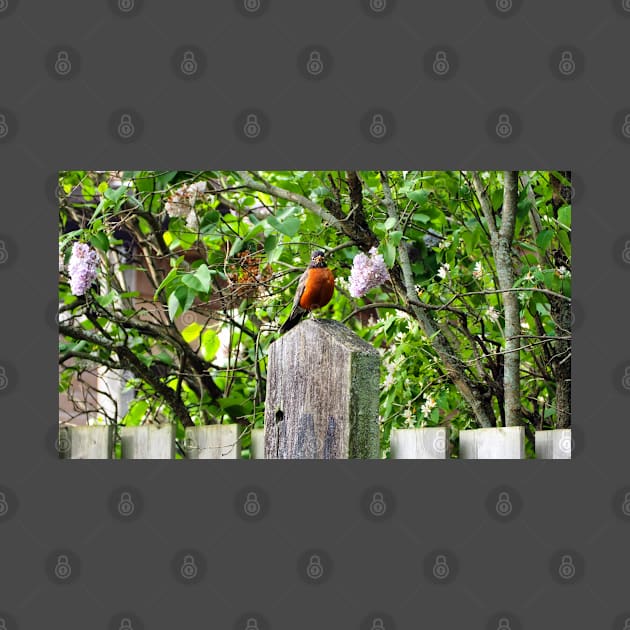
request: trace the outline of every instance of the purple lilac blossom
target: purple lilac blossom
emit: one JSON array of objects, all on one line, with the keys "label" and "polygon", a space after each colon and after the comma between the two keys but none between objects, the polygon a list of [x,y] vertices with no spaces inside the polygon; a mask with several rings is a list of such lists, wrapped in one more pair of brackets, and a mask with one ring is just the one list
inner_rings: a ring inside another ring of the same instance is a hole
[{"label": "purple lilac blossom", "polygon": [[96,277],[98,258],[97,253],[90,246],[85,243],[75,242],[73,245],[72,254],[68,265],[68,269],[70,276],[70,286],[72,294],[76,296],[80,296],[84,294]]},{"label": "purple lilac blossom", "polygon": [[369,257],[363,253],[358,254],[354,259],[349,281],[349,289],[351,297],[363,297],[369,290],[382,284],[389,279],[389,274],[382,255],[377,253],[376,247],[371,248]]}]

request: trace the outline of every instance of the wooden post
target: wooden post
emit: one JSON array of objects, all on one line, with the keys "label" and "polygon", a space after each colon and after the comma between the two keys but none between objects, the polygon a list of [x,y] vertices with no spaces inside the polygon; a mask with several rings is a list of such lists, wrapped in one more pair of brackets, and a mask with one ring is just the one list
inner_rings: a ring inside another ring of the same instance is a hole
[{"label": "wooden post", "polygon": [[68,425],[59,427],[59,442],[60,446],[59,450],[60,458],[65,459],[112,459],[113,435],[113,425],[93,426],[86,425],[78,426]]},{"label": "wooden post", "polygon": [[525,459],[524,436],[524,426],[515,427],[487,428],[459,431],[460,459]]},{"label": "wooden post", "polygon": [[265,415],[265,459],[322,459],[377,458],[379,454],[379,430],[378,409],[379,405],[380,357],[378,351],[337,321],[307,319],[269,345]]},{"label": "wooden post", "polygon": [[557,429],[553,430],[544,430],[536,431],[535,436],[535,450],[537,459],[571,459],[572,445],[572,438],[571,429]]},{"label": "wooden post", "polygon": [[145,425],[120,428],[122,459],[174,459],[175,426],[169,422],[161,425]]},{"label": "wooden post", "polygon": [[393,429],[390,437],[391,459],[449,459],[449,431],[447,427],[425,427],[423,428]]},{"label": "wooden post", "polygon": [[251,434],[250,459],[265,459],[264,444],[264,427],[259,429],[252,429]]},{"label": "wooden post", "polygon": [[189,427],[185,429],[185,447],[186,456],[190,459],[240,459],[241,454],[240,435],[240,428],[238,424],[217,425],[209,425]]}]

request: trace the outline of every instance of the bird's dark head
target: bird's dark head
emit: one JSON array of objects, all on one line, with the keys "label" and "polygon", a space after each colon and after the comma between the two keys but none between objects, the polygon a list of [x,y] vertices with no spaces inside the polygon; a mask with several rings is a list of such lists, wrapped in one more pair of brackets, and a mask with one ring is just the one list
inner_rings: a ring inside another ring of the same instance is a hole
[{"label": "bird's dark head", "polygon": [[325,252],[322,250],[316,250],[312,252],[311,261],[311,267],[325,267],[326,265],[325,256]]}]

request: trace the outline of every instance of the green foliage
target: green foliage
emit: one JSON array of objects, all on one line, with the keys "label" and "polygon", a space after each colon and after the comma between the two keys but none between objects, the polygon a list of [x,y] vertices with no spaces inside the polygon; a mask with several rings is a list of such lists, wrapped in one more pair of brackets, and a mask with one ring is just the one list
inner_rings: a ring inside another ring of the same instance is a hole
[{"label": "green foliage", "polygon": [[[418,321],[404,310],[378,306],[379,302],[409,307],[390,282],[357,299],[350,298],[347,282],[353,258],[362,250],[341,231],[294,201],[251,189],[238,172],[130,171],[116,175],[84,171],[63,171],[59,177],[63,192],[81,192],[85,203],[62,202],[59,225],[60,252],[66,262],[73,241],[88,241],[100,254],[99,280],[84,300],[71,296],[65,272],[60,275],[59,300],[68,306],[66,326],[89,331],[108,342],[108,347],[69,333],[59,342],[63,368],[59,391],[69,392],[81,374],[99,364],[119,364],[132,372],[136,397],[120,424],[134,425],[153,417],[178,423],[178,436],[183,439],[183,419],[164,397],[164,386],[180,397],[193,423],[238,422],[245,426],[262,426],[267,346],[275,337],[274,329],[288,313],[297,279],[315,247],[335,251],[328,259],[338,279],[335,299],[318,315],[342,320],[361,337],[379,349],[382,355],[381,416],[381,448],[388,455],[390,431],[396,427],[449,425],[454,440],[461,429],[477,426],[474,416],[446,372],[430,338],[425,335]],[[398,268],[401,246],[408,253],[418,301],[429,306],[438,329],[443,332],[473,381],[499,386],[504,320],[488,228],[465,171],[400,171],[387,173],[399,217],[389,217],[378,171],[361,171],[363,215],[389,270]],[[538,342],[559,332],[550,311],[549,296],[538,289],[571,296],[571,206],[554,206],[549,172],[528,172],[531,191],[520,186],[513,253],[523,336],[521,356],[524,423],[539,426],[554,425],[555,384],[548,357],[552,341]],[[347,174],[335,171],[260,171],[253,178],[304,197],[323,208],[333,199],[342,213],[349,214],[352,206]],[[142,298],[119,280],[122,270],[135,267],[145,271],[152,290]],[[495,171],[481,174],[497,217],[503,202],[503,175]],[[207,192],[191,194],[186,210],[172,204],[177,193],[205,181]],[[123,345],[147,371],[143,373],[114,348]],[[534,235],[530,215],[537,214],[543,229]],[[500,400],[495,395],[492,402],[496,418],[501,418]],[[122,253],[132,242],[134,254],[129,260]],[[217,389],[208,388],[207,376]],[[373,304],[372,310],[355,311]]]}]

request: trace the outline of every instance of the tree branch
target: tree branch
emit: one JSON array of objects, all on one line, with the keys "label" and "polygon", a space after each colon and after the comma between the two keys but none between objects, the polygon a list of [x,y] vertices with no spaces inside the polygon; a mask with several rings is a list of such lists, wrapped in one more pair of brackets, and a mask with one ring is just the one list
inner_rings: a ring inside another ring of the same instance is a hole
[{"label": "tree branch", "polygon": [[[449,377],[458,389],[470,407],[481,427],[490,427],[495,425],[495,419],[491,404],[489,392],[486,384],[472,381],[466,374],[466,367],[455,354],[451,346],[424,305],[418,302],[416,296],[414,279],[408,252],[403,239],[398,247],[399,271],[392,274],[393,281],[398,284],[400,292],[404,294],[420,326],[440,358]],[[398,220],[399,216],[397,208],[392,196],[386,173],[381,171],[380,175],[384,196],[384,202],[389,216]]]},{"label": "tree branch", "polygon": [[512,243],[515,227],[517,204],[518,171],[504,171],[504,191],[500,230],[496,226],[489,197],[478,173],[473,173],[473,184],[483,213],[486,218],[491,236],[490,240],[504,307],[505,327],[504,390],[505,420],[506,426],[516,426],[521,424],[520,381],[520,351],[518,339],[520,332],[520,322],[519,305],[516,293],[512,291],[515,281],[515,275],[512,262]]}]

